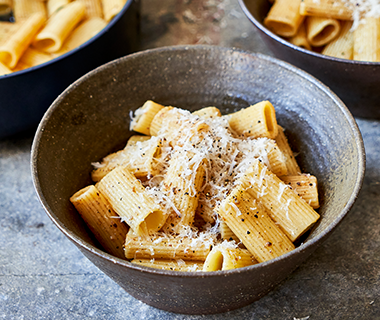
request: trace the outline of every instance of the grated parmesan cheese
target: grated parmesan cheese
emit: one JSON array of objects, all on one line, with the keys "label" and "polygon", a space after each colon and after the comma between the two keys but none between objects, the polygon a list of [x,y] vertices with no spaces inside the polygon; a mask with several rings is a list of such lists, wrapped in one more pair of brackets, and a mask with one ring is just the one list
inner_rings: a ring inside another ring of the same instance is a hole
[{"label": "grated parmesan cheese", "polygon": [[[160,164],[162,171],[160,175],[149,177],[148,181],[142,181],[147,193],[154,197],[168,212],[175,212],[178,216],[182,215],[173,203],[175,192],[169,188],[163,193],[163,184],[165,173],[168,168],[168,160],[175,154],[181,164],[179,175],[186,179],[187,183],[186,188],[191,196],[196,196],[194,185],[196,170],[199,166],[203,165],[205,169],[203,190],[199,195],[199,204],[205,211],[212,212],[214,223],[208,224],[205,232],[200,232],[189,226],[181,227],[178,237],[188,237],[192,239],[192,244],[196,247],[198,243],[208,241],[215,242],[220,232],[219,227],[219,218],[214,210],[231,191],[235,187],[238,180],[252,164],[254,159],[258,159],[271,168],[268,154],[274,145],[274,141],[266,138],[248,138],[242,139],[234,137],[226,116],[203,119],[185,110],[174,108],[168,111],[168,121],[163,124],[153,142],[162,141],[160,160]],[[266,170],[262,170],[260,180],[261,194],[264,195],[266,187],[263,181]],[[139,118],[142,112],[139,108],[132,117],[132,121]],[[238,216],[242,214],[236,205],[232,204]],[[140,156],[146,150],[141,148],[141,142],[140,149],[136,157]]]},{"label": "grated parmesan cheese", "polygon": [[378,0],[341,0],[345,6],[346,6],[352,10],[353,14],[353,23],[352,30],[355,30],[359,24],[363,22],[366,18],[371,17],[379,18],[380,16],[380,1]]}]

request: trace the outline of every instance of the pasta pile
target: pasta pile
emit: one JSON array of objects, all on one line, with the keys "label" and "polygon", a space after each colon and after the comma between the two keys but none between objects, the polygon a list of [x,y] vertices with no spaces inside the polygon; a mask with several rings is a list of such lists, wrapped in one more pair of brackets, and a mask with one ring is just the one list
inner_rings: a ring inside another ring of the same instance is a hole
[{"label": "pasta pile", "polygon": [[214,271],[238,268],[270,260],[295,249],[294,242],[320,218],[315,209],[319,207],[316,177],[309,174],[302,174],[281,127],[277,123],[274,106],[267,100],[223,117],[217,107],[207,107],[191,113],[175,107],[166,107],[149,100],[132,116],[131,129],[145,135],[133,135],[123,150],[108,155],[99,163],[93,163],[94,169],[91,175],[95,185],[88,186],[74,194],[70,200],[106,251],[118,257],[128,259],[133,263],[161,269],[183,271]]},{"label": "pasta pile", "polygon": [[285,38],[291,43],[306,49],[316,51],[329,56],[352,60],[377,62],[380,61],[380,2],[375,0],[275,0],[273,5],[264,21],[264,25],[276,34]]},{"label": "pasta pile", "polygon": [[0,0],[0,14],[12,11],[16,22],[0,22],[0,76],[32,67],[53,59],[79,46],[100,32],[125,5],[126,0],[8,0]]}]

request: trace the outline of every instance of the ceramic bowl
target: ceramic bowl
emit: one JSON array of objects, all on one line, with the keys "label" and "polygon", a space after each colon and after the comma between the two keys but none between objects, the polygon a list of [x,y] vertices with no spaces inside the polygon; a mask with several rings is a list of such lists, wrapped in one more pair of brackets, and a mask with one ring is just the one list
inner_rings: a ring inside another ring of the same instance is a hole
[{"label": "ceramic bowl", "polygon": [[320,80],[325,84],[340,97],[355,117],[369,118],[374,119],[380,119],[380,62],[371,62],[355,61],[331,57],[307,50],[296,46],[288,42],[267,29],[262,23],[270,8],[270,4],[268,0],[238,0],[244,12],[249,19],[259,31],[263,40],[276,57],[280,59],[288,62],[306,71]]},{"label": "ceramic bowl", "polygon": [[28,129],[36,128],[43,115],[56,97],[74,81],[91,70],[107,62],[135,51],[138,49],[139,20],[139,1],[129,0],[119,14],[101,31],[95,36],[77,48],[55,59],[37,66],[7,75],[0,76],[0,139]]},{"label": "ceramic bowl", "polygon": [[[134,297],[152,306],[177,313],[198,314],[219,313],[247,305],[265,295],[302,263],[334,230],[351,208],[361,187],[365,168],[365,157],[361,135],[351,114],[338,97],[319,81],[306,73],[284,62],[263,55],[212,46],[179,46],[150,50],[129,55],[102,66],[85,75],[69,87],[55,100],[42,119],[33,142],[31,163],[35,189],[46,212],[59,229],[72,241],[88,259]],[[90,183],[91,163],[124,146],[131,133],[129,129],[129,114],[149,99],[168,106],[172,105],[191,110],[213,105],[228,113],[265,99],[270,100],[275,107],[279,123],[286,128],[293,149],[300,153],[297,159],[302,169],[318,177],[321,199],[320,220],[303,244],[291,252],[267,262],[239,269],[209,273],[201,272],[171,272],[139,266],[106,253],[96,244],[81,218],[69,201],[69,196]]]}]

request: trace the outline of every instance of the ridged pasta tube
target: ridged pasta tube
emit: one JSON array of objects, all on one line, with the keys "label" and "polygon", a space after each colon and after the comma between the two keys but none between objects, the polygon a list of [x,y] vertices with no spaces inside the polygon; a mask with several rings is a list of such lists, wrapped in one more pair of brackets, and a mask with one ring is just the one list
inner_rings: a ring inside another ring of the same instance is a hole
[{"label": "ridged pasta tube", "polygon": [[96,184],[97,188],[109,202],[115,211],[134,231],[138,235],[147,235],[156,232],[161,229],[166,220],[167,216],[162,209],[157,203],[153,197],[148,195],[145,190],[140,181],[125,168],[121,167],[117,167]]},{"label": "ridged pasta tube", "polygon": [[191,272],[198,271],[202,271],[204,262],[202,261],[193,261],[178,259],[177,260],[173,259],[146,259],[141,258],[137,259],[133,259],[131,262],[138,265],[165,270],[176,271]]},{"label": "ridged pasta tube", "polygon": [[351,21],[341,21],[341,30],[339,35],[332,41],[325,46],[321,53],[326,55],[339,58],[352,60],[353,56],[353,52],[354,40],[353,33],[351,29],[353,22]]},{"label": "ridged pasta tube", "polygon": [[203,271],[217,271],[234,269],[256,264],[257,262],[254,257],[247,249],[235,248],[229,245],[225,241],[220,244],[214,246],[204,262]]},{"label": "ridged pasta tube", "polygon": [[[169,167],[163,182],[162,190],[167,197],[170,198],[177,211],[180,215],[176,213],[172,214],[168,219],[163,228],[163,232],[175,233],[179,233],[183,227],[191,226],[193,224],[195,212],[198,206],[199,192],[205,181],[205,171],[202,158],[195,162],[190,162],[194,158],[192,152],[178,152],[169,160]],[[185,172],[191,172],[191,175],[186,175]]]},{"label": "ridged pasta tube", "polygon": [[221,117],[221,113],[219,109],[215,107],[211,106],[212,107],[208,107],[200,109],[191,113],[194,115],[196,115],[203,119],[210,119],[218,117]]},{"label": "ridged pasta tube", "polygon": [[274,139],[277,135],[278,131],[275,110],[272,104],[268,101],[263,101],[244,109],[237,112],[230,114],[228,118],[230,127],[236,134],[240,136],[257,138],[260,137],[265,137],[270,139]]},{"label": "ridged pasta tube", "polygon": [[277,34],[281,36],[288,37],[294,36],[297,32],[298,29],[304,18],[304,16],[300,14],[299,9],[302,0],[276,0],[270,10],[267,16],[264,20],[264,25],[269,29]]},{"label": "ridged pasta tube", "polygon": [[0,61],[5,65],[10,68],[14,68],[21,57],[43,25],[45,23],[46,19],[44,15],[40,13],[37,13],[30,16],[20,27],[0,48]]},{"label": "ridged pasta tube", "polygon": [[107,252],[113,255],[123,259],[125,258],[123,247],[128,230],[127,225],[121,221],[104,196],[97,190],[95,186],[91,185],[76,192],[70,199],[73,204],[98,241]]},{"label": "ridged pasta tube", "polygon": [[83,3],[76,1],[70,3],[57,12],[47,23],[43,29],[38,33],[33,42],[33,46],[42,51],[50,53],[57,52],[62,46],[67,37],[85,16],[85,6]]},{"label": "ridged pasta tube", "polygon": [[311,0],[303,0],[300,5],[299,11],[301,15],[314,16],[339,19],[342,20],[351,20],[353,12],[350,7],[345,5],[342,1],[338,0],[330,1],[332,0],[317,0],[319,1]]},{"label": "ridged pasta tube", "polygon": [[299,27],[297,33],[293,36],[289,38],[289,42],[299,47],[309,50],[311,50],[311,47],[309,42],[307,38],[306,29],[305,25],[303,22]]},{"label": "ridged pasta tube", "polygon": [[212,240],[206,241],[196,238],[194,239],[186,237],[176,237],[165,235],[161,235],[157,234],[149,236],[144,236],[140,237],[135,235],[134,231],[129,231],[127,235],[124,247],[125,249],[125,255],[127,259],[138,259],[142,258],[157,259],[178,259],[200,261],[205,261],[205,260],[211,249],[213,242]]},{"label": "ridged pasta tube", "polygon": [[45,4],[43,1],[39,0],[16,0],[18,1],[13,1],[13,14],[15,18],[16,21],[21,21],[27,19],[32,15],[36,13],[43,15],[45,19],[47,18],[47,14]]},{"label": "ridged pasta tube", "polygon": [[270,216],[292,241],[296,240],[304,233],[319,219],[319,215],[306,201],[302,199],[294,192],[274,174],[267,169],[260,161],[256,160],[240,180],[241,186],[244,190],[257,200],[267,211]]},{"label": "ridged pasta tube", "polygon": [[324,46],[338,36],[340,29],[340,24],[337,19],[311,16],[306,18],[305,22],[308,42],[313,46],[317,47]]},{"label": "ridged pasta tube", "polygon": [[246,184],[240,184],[233,189],[231,193],[221,204],[216,210],[219,215],[255,258],[259,262],[263,262],[277,257],[294,249],[294,245],[284,233],[269,216],[264,208],[262,208],[256,199],[248,190]]},{"label": "ridged pasta tube", "polygon": [[375,62],[380,61],[380,18],[370,17],[365,18],[365,22],[358,25],[354,32],[354,53],[353,59],[360,61],[370,61]]},{"label": "ridged pasta tube", "polygon": [[284,157],[285,157],[285,163],[288,175],[295,175],[301,172],[301,171],[296,160],[293,152],[291,149],[286,136],[284,132],[284,129],[280,126],[278,126],[278,135],[277,135],[275,140]]},{"label": "ridged pasta tube", "polygon": [[150,100],[149,100],[144,103],[144,105],[135,112],[135,117],[132,121],[130,127],[131,130],[147,135],[151,135],[151,131],[150,127],[153,119],[158,112],[163,108],[165,107],[160,104],[156,103]]},{"label": "ridged pasta tube", "polygon": [[283,182],[291,187],[296,194],[297,194],[310,205],[313,209],[319,208],[318,190],[317,185],[317,181],[316,177],[309,174],[302,174],[298,175],[294,175],[282,176],[280,178]]},{"label": "ridged pasta tube", "polygon": [[98,182],[105,176],[115,168],[121,166],[125,167],[138,178],[144,178],[148,176],[158,174],[157,163],[160,152],[160,148],[162,144],[162,140],[155,137],[153,138],[139,142],[127,144],[127,145],[124,149],[111,154],[105,157],[99,166],[92,171],[91,175],[93,182]]}]

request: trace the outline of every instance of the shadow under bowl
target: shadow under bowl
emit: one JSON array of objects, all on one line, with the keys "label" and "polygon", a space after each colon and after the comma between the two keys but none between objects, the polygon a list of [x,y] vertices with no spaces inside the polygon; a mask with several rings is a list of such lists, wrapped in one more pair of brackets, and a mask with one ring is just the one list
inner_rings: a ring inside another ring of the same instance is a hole
[{"label": "shadow under bowl", "polygon": [[138,50],[139,20],[140,9],[138,0],[129,0],[123,8],[106,27],[95,36],[83,44],[69,52],[48,62],[20,71],[6,75],[0,77],[0,139],[29,129],[36,128],[44,113],[59,94],[77,79],[96,67],[132,52]]},{"label": "shadow under bowl", "polygon": [[[178,46],[145,51],[124,57],[102,66],[87,74],[74,83],[57,98],[42,119],[33,142],[31,163],[34,185],[40,200],[48,215],[57,226],[80,250],[95,265],[134,297],[157,308],[178,313],[203,314],[224,312],[250,304],[270,291],[304,261],[334,230],[353,205],[361,187],[364,174],[365,160],[363,141],[354,119],[342,102],[323,84],[308,74],[288,64],[267,56],[230,49],[211,46]],[[293,149],[300,153],[297,159],[303,171],[313,173],[319,179],[319,192],[321,196],[320,220],[303,244],[291,252],[267,262],[234,270],[215,272],[172,272],[139,266],[117,258],[103,251],[94,240],[79,215],[69,201],[69,197],[81,188],[91,183],[90,174],[92,168],[91,163],[124,146],[131,133],[129,129],[129,114],[149,99],[167,105],[193,110],[212,105],[218,107],[224,113],[229,113],[263,100],[270,100],[275,107],[278,121],[285,128]]]},{"label": "shadow under bowl", "polygon": [[380,62],[370,62],[358,61],[336,58],[324,55],[304,49],[294,45],[267,29],[263,24],[264,19],[269,11],[271,5],[268,0],[239,0],[240,5],[248,18],[254,25],[258,29],[263,40],[276,57],[302,69],[314,76],[321,81],[340,97],[355,117],[375,119],[380,119]]}]

